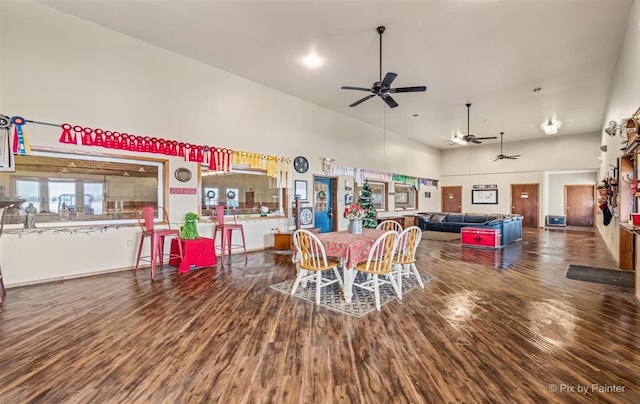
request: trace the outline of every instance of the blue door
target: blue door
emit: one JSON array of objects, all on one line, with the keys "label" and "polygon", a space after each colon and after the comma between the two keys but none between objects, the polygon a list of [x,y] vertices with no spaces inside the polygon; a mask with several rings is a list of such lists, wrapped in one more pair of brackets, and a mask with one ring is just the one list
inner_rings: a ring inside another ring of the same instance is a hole
[{"label": "blue door", "polygon": [[334,178],[316,177],[314,180],[314,205],[315,227],[320,229],[321,233],[329,232],[333,231],[333,184]]}]

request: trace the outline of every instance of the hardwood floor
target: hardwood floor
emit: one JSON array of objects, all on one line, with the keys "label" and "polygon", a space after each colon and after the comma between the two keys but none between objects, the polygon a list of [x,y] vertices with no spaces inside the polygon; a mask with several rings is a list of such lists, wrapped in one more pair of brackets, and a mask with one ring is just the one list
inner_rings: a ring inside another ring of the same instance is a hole
[{"label": "hardwood floor", "polygon": [[9,290],[0,315],[0,396],[5,403],[40,402],[81,402],[368,403],[517,402],[640,402],[640,309],[633,298],[633,290],[566,279],[565,273],[569,264],[616,267],[597,232],[524,230],[524,240],[498,251],[461,248],[458,242],[423,240],[418,253],[418,270],[436,276],[424,289],[405,293],[403,303],[393,301],[359,320],[270,289],[270,285],[296,276],[289,256],[272,250],[250,253],[246,265],[243,256],[234,256],[222,266],[178,275],[173,267],[165,267],[151,282],[148,269],[110,274]]}]

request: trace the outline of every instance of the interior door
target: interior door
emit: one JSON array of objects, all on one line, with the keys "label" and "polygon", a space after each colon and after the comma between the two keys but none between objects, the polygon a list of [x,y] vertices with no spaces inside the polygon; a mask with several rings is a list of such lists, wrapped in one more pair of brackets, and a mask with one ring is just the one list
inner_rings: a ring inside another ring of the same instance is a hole
[{"label": "interior door", "polygon": [[325,177],[314,177],[314,211],[315,227],[320,229],[320,233],[330,232],[334,230],[333,222],[334,210],[334,191],[333,186],[334,179]]},{"label": "interior door", "polygon": [[442,197],[441,210],[443,212],[458,213],[462,213],[462,200],[461,202],[462,194],[462,186],[443,186],[441,189],[441,199]]},{"label": "interior door", "polygon": [[567,185],[565,188],[565,206],[566,224],[574,226],[587,226],[592,227],[594,223],[594,186],[590,185]]},{"label": "interior door", "polygon": [[523,220],[522,225],[525,227],[539,227],[539,184],[512,184],[511,187],[512,214],[518,214],[523,216]]}]

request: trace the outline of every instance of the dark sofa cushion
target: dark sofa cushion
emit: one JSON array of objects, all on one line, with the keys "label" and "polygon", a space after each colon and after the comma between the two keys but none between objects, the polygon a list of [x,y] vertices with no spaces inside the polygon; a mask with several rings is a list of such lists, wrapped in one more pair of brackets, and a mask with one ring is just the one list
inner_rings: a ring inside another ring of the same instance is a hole
[{"label": "dark sofa cushion", "polygon": [[461,223],[464,222],[464,218],[465,216],[464,214],[450,213],[446,215],[445,223],[446,222],[457,222]]},{"label": "dark sofa cushion", "polygon": [[489,222],[493,221],[497,219],[500,219],[505,216],[502,214],[488,214],[486,218],[486,221]]},{"label": "dark sofa cushion", "polygon": [[487,215],[485,214],[466,214],[465,213],[463,222],[468,223],[483,223],[486,221]]}]

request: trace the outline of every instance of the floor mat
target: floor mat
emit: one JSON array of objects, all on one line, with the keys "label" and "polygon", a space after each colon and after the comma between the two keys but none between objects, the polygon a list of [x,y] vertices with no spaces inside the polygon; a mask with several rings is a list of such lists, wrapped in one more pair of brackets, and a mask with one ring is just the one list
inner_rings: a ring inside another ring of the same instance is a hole
[{"label": "floor mat", "polygon": [[567,278],[577,280],[611,285],[632,288],[634,287],[635,279],[635,274],[633,271],[610,269],[576,265],[569,265],[566,275]]}]

